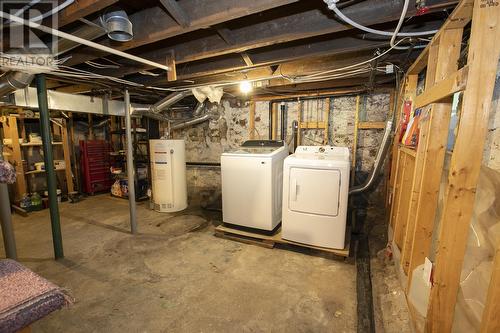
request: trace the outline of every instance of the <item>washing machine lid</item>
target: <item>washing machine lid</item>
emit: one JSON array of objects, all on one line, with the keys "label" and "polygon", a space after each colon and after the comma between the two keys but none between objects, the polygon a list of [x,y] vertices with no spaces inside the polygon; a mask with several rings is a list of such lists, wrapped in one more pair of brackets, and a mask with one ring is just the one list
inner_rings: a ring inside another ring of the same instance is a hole
[{"label": "washing machine lid", "polygon": [[229,150],[223,153],[224,156],[232,155],[237,156],[248,156],[252,155],[265,156],[270,156],[278,153],[286,149],[286,146],[283,141],[263,140],[248,140],[243,143],[241,147],[234,149]]},{"label": "washing machine lid", "polygon": [[285,145],[283,140],[248,140],[244,142],[243,141],[242,147],[281,147]]}]

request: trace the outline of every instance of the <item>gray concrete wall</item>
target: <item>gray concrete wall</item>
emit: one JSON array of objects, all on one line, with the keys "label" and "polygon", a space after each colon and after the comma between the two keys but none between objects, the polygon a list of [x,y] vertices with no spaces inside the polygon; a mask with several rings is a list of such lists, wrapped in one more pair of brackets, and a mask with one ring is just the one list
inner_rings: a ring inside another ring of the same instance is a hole
[{"label": "gray concrete wall", "polygon": [[[185,129],[173,132],[174,138],[184,138],[186,142],[186,157],[188,162],[220,162],[220,155],[225,151],[240,146],[243,141],[250,139],[249,128],[249,104],[235,99],[223,99],[218,109],[219,113],[219,118]],[[354,127],[356,103],[356,96],[332,97],[330,102],[328,143],[335,146],[346,146],[352,151],[354,136]],[[189,167],[187,172],[188,178],[188,189],[190,196],[215,197],[220,193],[220,171],[215,168],[205,168]],[[382,139],[383,130],[360,130],[358,136],[357,161],[356,165],[357,170],[368,172],[372,168],[375,156]],[[360,111],[360,121],[385,121],[389,110],[390,99],[388,94],[377,94],[361,96]],[[257,102],[255,113],[255,138],[267,139],[269,124],[269,102]],[[325,99],[304,100],[303,121],[323,121]],[[323,130],[304,130],[303,134],[302,145],[319,145],[323,140]],[[291,139],[291,122],[298,119],[299,102],[286,102],[287,118],[287,137]]]}]

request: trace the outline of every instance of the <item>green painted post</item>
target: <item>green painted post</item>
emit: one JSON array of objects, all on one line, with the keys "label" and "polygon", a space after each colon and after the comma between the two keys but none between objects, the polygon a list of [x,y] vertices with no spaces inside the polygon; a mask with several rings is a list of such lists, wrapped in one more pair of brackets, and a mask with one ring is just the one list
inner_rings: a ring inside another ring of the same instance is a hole
[{"label": "green painted post", "polygon": [[57,184],[53,158],[52,143],[47,95],[46,83],[44,74],[37,74],[35,79],[36,81],[37,93],[40,116],[40,120],[41,134],[43,143],[44,161],[47,178],[48,191],[49,197],[49,203],[53,242],[55,259],[60,259],[64,257],[63,247],[57,196]]}]

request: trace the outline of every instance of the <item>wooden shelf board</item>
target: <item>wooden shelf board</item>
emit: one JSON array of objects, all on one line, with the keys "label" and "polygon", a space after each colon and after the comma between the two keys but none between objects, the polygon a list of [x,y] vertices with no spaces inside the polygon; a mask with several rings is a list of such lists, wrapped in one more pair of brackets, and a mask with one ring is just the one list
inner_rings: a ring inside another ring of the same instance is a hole
[{"label": "wooden shelf board", "polygon": [[[34,171],[29,171],[25,172],[26,175],[31,174],[35,174],[44,173],[47,171],[45,170],[32,170]],[[55,169],[55,171],[63,171],[66,169],[64,168],[60,169]]]},{"label": "wooden shelf board", "polygon": [[407,146],[400,144],[399,147],[400,151],[401,151],[413,157],[416,157],[416,149],[412,147]]}]

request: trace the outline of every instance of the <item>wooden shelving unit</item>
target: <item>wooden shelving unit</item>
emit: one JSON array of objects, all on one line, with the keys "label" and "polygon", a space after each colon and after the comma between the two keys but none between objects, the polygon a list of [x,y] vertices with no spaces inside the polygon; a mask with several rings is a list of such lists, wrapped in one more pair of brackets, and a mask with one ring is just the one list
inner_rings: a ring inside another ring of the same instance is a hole
[{"label": "wooden shelving unit", "polygon": [[[132,119],[132,129],[134,164],[135,170],[136,200],[143,200],[147,199],[147,188],[149,185],[149,173],[150,175],[148,155],[149,157],[149,132],[145,125],[144,128],[140,122],[139,124],[137,119]],[[116,180],[127,179],[126,162],[125,145],[126,145],[124,125],[119,121],[112,121],[110,134],[111,138],[112,146],[115,151],[111,152],[110,155],[114,160],[113,165],[122,167],[122,172],[112,174]],[[138,174],[139,167],[147,169],[147,175],[146,179],[139,179]],[[128,196],[120,196],[120,198],[128,198]]]},{"label": "wooden shelving unit", "polygon": [[[28,149],[41,149],[44,144],[37,142],[27,142],[26,122],[39,122],[39,118],[24,118],[20,116],[9,115],[1,118],[2,125],[5,139],[10,139],[12,143],[3,145],[4,149],[4,157],[16,168],[17,180],[15,184],[14,199],[19,201],[25,193],[30,193],[32,189],[28,188],[29,181],[29,177],[45,174],[45,170],[32,170],[26,169],[23,161],[27,160],[26,156]],[[55,172],[64,172],[66,185],[66,194],[74,191],[71,167],[70,151],[66,121],[66,119],[56,119],[57,124],[53,122],[52,131],[53,138],[58,137],[61,141],[52,142],[55,159],[60,159],[65,161],[65,168],[58,168]],[[21,138],[22,143],[18,142]]]}]

